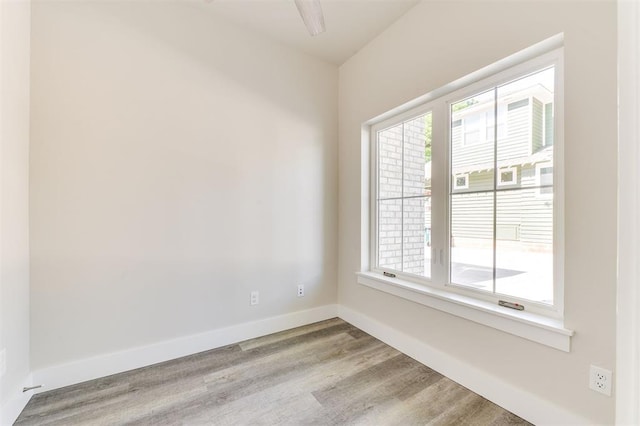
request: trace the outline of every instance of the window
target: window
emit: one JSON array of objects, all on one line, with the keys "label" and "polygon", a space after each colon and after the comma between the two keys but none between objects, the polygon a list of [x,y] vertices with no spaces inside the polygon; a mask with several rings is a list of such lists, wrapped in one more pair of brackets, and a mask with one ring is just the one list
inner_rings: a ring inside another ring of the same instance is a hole
[{"label": "window", "polygon": [[460,174],[455,176],[454,175],[453,186],[454,184],[454,189],[458,190],[461,189],[468,189],[469,185],[468,180],[470,175],[466,174]]},{"label": "window", "polygon": [[545,132],[544,137],[544,145],[549,146],[553,145],[553,132],[554,134],[553,125],[554,120],[553,115],[553,104],[554,103],[550,102],[544,105],[544,128]]},{"label": "window", "polygon": [[529,99],[527,98],[521,100],[509,103],[508,106],[508,111],[510,111],[514,110],[518,108],[524,107],[529,105]]},{"label": "window", "polygon": [[[542,159],[553,162],[553,147],[544,147],[542,143],[544,101],[554,98],[555,67],[549,66],[499,83],[480,91],[472,91],[462,99],[449,103],[450,120],[455,120],[461,105],[473,104],[476,108],[482,106],[494,112],[489,121],[497,122],[501,119],[497,111],[508,109],[504,118],[511,123],[510,128],[524,129],[502,138],[498,137],[480,153],[474,152],[472,156],[465,147],[457,144],[453,133],[449,142],[451,148],[450,167],[454,176],[460,168],[486,176],[486,183],[477,185],[470,193],[459,194],[454,184],[449,196],[449,251],[450,285],[488,293],[497,297],[509,297],[523,304],[554,305],[553,254],[553,203],[540,202],[536,193],[553,192],[553,167],[539,168],[539,180],[526,178],[527,174],[532,176],[536,169],[534,165]],[[517,167],[524,169],[521,185],[517,184]],[[516,106],[508,100],[524,96],[528,102],[517,101]],[[537,135],[540,143],[534,144]]]},{"label": "window", "polygon": [[561,109],[561,50],[556,50],[467,84],[419,106],[371,126],[372,180],[370,267],[372,274],[386,274],[394,279],[393,285],[414,289],[429,289],[497,305],[500,300],[523,305],[527,311],[549,317],[562,318],[561,212],[561,180],[556,175],[561,171],[562,135],[556,132]]},{"label": "window", "polygon": [[509,167],[507,168],[503,168],[499,170],[498,175],[498,186],[510,185],[514,185],[518,183],[517,172],[517,167]]},{"label": "window", "polygon": [[474,114],[467,117],[463,120],[464,126],[463,145],[470,145],[477,144],[485,141],[483,134],[486,126],[484,119],[483,114]]},{"label": "window", "polygon": [[538,164],[536,168],[536,172],[537,182],[539,189],[538,194],[544,196],[553,196],[553,167],[552,163],[545,163],[543,164]]},{"label": "window", "polygon": [[432,117],[431,112],[425,112],[415,117],[401,121],[376,133],[377,163],[376,230],[376,265],[386,270],[402,272],[430,278],[431,255],[430,244],[431,212],[431,139]]}]

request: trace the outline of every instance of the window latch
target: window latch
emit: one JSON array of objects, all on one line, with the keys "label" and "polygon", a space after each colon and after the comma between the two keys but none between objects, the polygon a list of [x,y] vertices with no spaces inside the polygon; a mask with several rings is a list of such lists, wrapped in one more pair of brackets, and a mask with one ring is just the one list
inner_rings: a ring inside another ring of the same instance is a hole
[{"label": "window latch", "polygon": [[508,302],[503,300],[499,300],[498,304],[501,306],[513,309],[522,311],[524,310],[524,306],[516,303]]}]

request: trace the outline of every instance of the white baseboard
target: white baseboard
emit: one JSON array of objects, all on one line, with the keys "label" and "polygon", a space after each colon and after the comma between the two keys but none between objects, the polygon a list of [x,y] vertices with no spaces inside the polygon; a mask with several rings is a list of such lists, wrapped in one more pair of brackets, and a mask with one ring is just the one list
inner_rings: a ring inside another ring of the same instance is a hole
[{"label": "white baseboard", "polygon": [[[423,342],[342,305],[328,305],[312,309],[240,324],[203,333],[76,361],[34,371],[29,383],[45,385],[38,391],[46,391],[130,370],[216,348],[338,316],[348,322],[422,363],[519,416],[537,425],[576,425],[589,424],[589,421],[552,403],[459,360],[455,359]],[[29,400],[29,395],[8,402],[2,410],[1,425],[12,424]]]},{"label": "white baseboard", "polygon": [[207,332],[98,356],[37,370],[32,373],[34,384],[42,384],[41,392],[50,390],[138,368],[224,346],[324,320],[337,317],[338,305],[327,305],[320,307],[291,313],[213,330]]},{"label": "white baseboard", "polygon": [[[6,425],[8,426],[13,424],[29,401],[34,392],[29,392],[23,393],[21,389],[17,389],[15,395],[8,400],[0,409],[0,426]],[[29,374],[25,380],[23,386],[27,387],[32,385],[32,374]]]},{"label": "white baseboard", "polygon": [[514,386],[469,364],[456,359],[438,350],[419,340],[405,334],[347,307],[340,305],[338,309],[338,316],[348,322],[389,345],[502,407],[537,425],[583,425],[592,423],[586,419],[520,388]]}]

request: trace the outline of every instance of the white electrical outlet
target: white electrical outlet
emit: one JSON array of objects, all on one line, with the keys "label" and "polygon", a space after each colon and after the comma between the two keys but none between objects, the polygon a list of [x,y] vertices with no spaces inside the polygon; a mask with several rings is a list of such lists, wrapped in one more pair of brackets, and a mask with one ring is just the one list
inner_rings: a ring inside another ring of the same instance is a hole
[{"label": "white electrical outlet", "polygon": [[591,365],[590,370],[589,381],[589,385],[590,389],[609,396],[611,395],[612,385],[612,371]]},{"label": "white electrical outlet", "polygon": [[304,295],[304,285],[301,284],[297,286],[297,296],[299,297],[303,297]]},{"label": "white electrical outlet", "polygon": [[250,303],[251,305],[255,305],[259,304],[259,292],[257,291],[252,291],[250,297]]},{"label": "white electrical outlet", "polygon": [[7,367],[6,364],[6,349],[2,349],[0,352],[0,377],[4,376],[6,372]]}]

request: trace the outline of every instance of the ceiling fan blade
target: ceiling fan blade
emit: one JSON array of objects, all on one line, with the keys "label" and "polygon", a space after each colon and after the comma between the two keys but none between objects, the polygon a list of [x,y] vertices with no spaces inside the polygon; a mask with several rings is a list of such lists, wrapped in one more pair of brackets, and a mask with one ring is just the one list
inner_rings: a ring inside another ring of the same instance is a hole
[{"label": "ceiling fan blade", "polygon": [[308,30],[313,37],[325,31],[324,18],[321,5],[319,0],[294,0],[297,8]]}]

